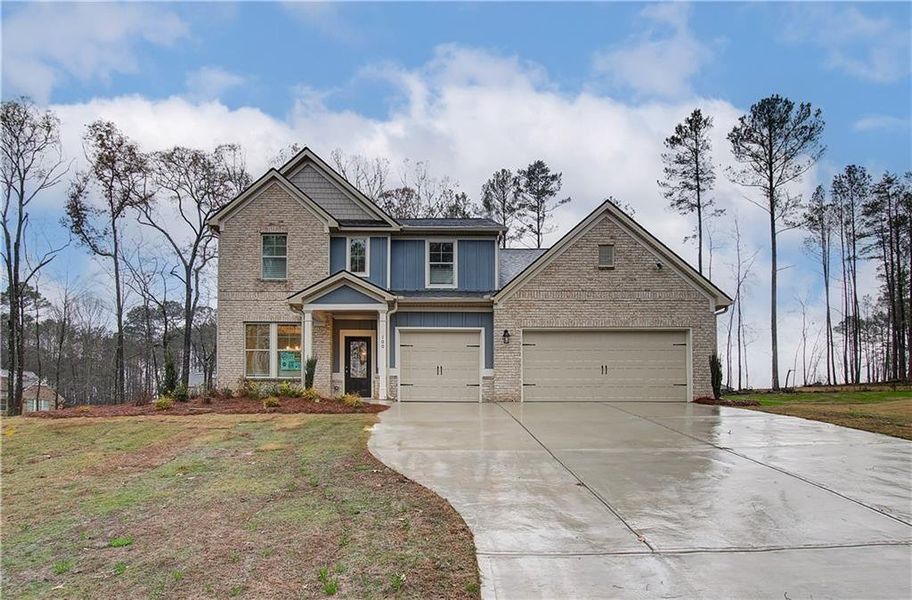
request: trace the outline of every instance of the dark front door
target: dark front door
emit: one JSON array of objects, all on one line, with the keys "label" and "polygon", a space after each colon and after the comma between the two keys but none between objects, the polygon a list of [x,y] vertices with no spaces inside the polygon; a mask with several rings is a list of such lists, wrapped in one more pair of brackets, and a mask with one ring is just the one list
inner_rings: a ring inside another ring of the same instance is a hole
[{"label": "dark front door", "polygon": [[371,384],[372,378],[371,337],[345,337],[344,343],[345,363],[345,391],[363,397],[371,397],[372,393]]}]

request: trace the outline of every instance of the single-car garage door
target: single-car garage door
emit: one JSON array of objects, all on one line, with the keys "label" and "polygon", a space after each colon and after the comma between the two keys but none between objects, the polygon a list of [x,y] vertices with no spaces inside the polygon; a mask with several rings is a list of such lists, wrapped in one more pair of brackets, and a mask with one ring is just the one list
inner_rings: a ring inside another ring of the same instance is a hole
[{"label": "single-car garage door", "polygon": [[480,401],[480,388],[481,333],[477,331],[443,331],[425,330],[415,331],[399,330],[400,389],[400,401]]},{"label": "single-car garage door", "polygon": [[638,330],[625,331],[525,330],[523,334],[522,354],[523,374],[523,400],[528,401],[624,401],[687,401],[687,370],[687,333],[682,331]]}]

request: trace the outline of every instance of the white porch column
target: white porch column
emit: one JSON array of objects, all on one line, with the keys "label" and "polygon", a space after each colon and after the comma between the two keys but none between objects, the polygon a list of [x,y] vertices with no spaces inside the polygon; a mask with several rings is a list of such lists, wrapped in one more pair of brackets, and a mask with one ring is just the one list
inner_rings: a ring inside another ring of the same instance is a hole
[{"label": "white porch column", "polygon": [[379,400],[386,400],[388,388],[387,377],[387,372],[389,360],[389,352],[387,340],[387,314],[386,310],[378,310],[377,333],[377,346],[379,357]]},{"label": "white porch column", "polygon": [[304,361],[313,355],[313,321],[312,312],[306,309],[303,313],[303,353]]}]

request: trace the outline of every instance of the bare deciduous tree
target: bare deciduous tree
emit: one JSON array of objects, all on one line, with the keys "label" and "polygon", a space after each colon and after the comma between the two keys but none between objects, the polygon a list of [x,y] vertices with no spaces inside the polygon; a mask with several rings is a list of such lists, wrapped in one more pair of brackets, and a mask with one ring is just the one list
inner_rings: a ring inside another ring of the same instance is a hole
[{"label": "bare deciduous tree", "polygon": [[140,223],[157,231],[165,241],[179,264],[176,276],[184,286],[184,322],[181,361],[181,383],[185,388],[189,384],[191,344],[193,317],[199,302],[199,280],[201,273],[216,255],[214,234],[206,224],[207,220],[250,184],[250,179],[240,147],[236,145],[220,145],[211,153],[183,147],[177,147],[153,154],[149,162],[157,193],[147,197],[147,201],[136,204]]},{"label": "bare deciduous tree", "polygon": [[67,170],[63,160],[59,134],[59,121],[51,111],[40,111],[28,97],[3,102],[0,111],[0,137],[0,173],[3,185],[2,223],[4,236],[3,257],[7,281],[6,295],[9,306],[7,350],[7,364],[9,368],[8,393],[5,403],[10,414],[21,413],[22,396],[24,340],[22,294],[29,283],[56,255],[62,248],[50,248],[38,254],[30,262],[27,241],[29,222],[29,206],[38,195],[59,183]]},{"label": "bare deciduous tree", "polygon": [[148,161],[136,145],[120,132],[112,122],[96,121],[88,126],[84,139],[84,147],[89,169],[78,174],[70,189],[66,209],[68,226],[77,239],[96,256],[109,260],[113,269],[116,323],[117,327],[114,361],[115,376],[114,395],[115,404],[125,401],[124,346],[124,305],[122,273],[121,222],[129,209],[140,206],[149,201],[148,180]]}]

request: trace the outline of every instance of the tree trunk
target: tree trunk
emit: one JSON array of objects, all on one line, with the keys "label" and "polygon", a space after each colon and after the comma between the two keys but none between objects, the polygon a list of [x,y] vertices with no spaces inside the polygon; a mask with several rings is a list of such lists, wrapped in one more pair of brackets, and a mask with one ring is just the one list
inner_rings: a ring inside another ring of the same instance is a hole
[{"label": "tree trunk", "polygon": [[112,233],[113,261],[115,284],[115,300],[117,328],[114,366],[115,370],[115,380],[114,401],[117,405],[125,402],[124,330],[123,321],[123,304],[119,258],[119,240],[116,219],[111,219]]},{"label": "tree trunk", "polygon": [[770,203],[770,223],[771,245],[771,309],[770,314],[771,336],[771,387],[774,391],[780,389],[778,366],[778,342],[777,319],[777,240],[775,220],[775,207],[773,197],[771,192]]},{"label": "tree trunk", "polygon": [[182,350],[181,371],[181,384],[185,389],[189,387],[191,345],[192,335],[193,307],[193,293],[192,274],[191,265],[185,266],[185,288],[184,311],[184,330]]}]

